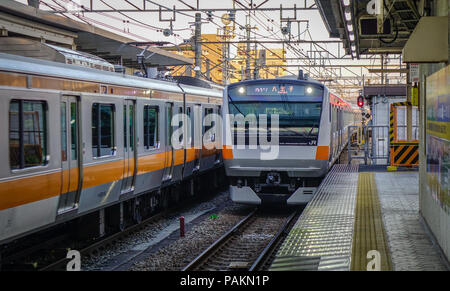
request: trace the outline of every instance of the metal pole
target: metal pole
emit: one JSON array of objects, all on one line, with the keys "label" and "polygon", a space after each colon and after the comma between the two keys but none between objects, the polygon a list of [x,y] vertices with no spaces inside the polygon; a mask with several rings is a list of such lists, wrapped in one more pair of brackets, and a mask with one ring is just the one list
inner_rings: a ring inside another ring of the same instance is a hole
[{"label": "metal pole", "polygon": [[210,73],[210,60],[208,59],[206,59],[206,76],[208,80],[211,80]]},{"label": "metal pole", "polygon": [[201,55],[202,51],[201,38],[201,13],[196,13],[195,16],[195,34],[194,39],[195,45],[194,49],[195,53],[195,67],[197,67],[197,70],[195,70],[195,76],[196,78],[200,78],[201,74]]},{"label": "metal pole", "polygon": [[248,80],[251,78],[250,71],[250,64],[251,60],[250,53],[251,48],[250,47],[250,30],[251,32],[250,23],[250,15],[247,15],[246,31],[246,37],[247,41],[246,46],[246,64],[245,75],[245,79]]},{"label": "metal pole", "polygon": [[[412,140],[412,106],[410,105],[407,105],[407,118],[406,122],[407,126],[407,140],[410,141]],[[409,62],[407,65],[408,70],[407,71],[407,78],[406,76],[407,82],[407,99],[406,101],[410,103],[408,104],[411,104],[411,86],[409,70]]]},{"label": "metal pole", "polygon": [[259,78],[258,67],[258,63],[257,65],[259,55],[258,54],[257,45],[255,42],[254,52],[255,56],[254,60],[254,64],[253,79],[255,79],[255,80]]}]

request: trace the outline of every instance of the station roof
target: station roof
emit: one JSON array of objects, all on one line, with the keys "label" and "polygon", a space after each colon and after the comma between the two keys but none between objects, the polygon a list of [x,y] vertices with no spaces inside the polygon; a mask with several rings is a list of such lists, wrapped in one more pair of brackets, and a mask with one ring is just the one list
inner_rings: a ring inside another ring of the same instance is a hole
[{"label": "station roof", "polygon": [[28,6],[18,2],[10,0],[2,0],[0,3],[0,24],[10,33],[29,36],[37,38],[43,38],[53,43],[69,45],[75,45],[77,50],[96,55],[108,61],[116,61],[121,59],[124,66],[137,68],[139,65],[136,60],[136,56],[146,49],[145,56],[147,57],[145,61],[147,66],[191,65],[194,62],[189,58],[154,47],[140,47],[135,45],[136,41],[100,28]]},{"label": "station roof", "polygon": [[[382,34],[378,33],[377,28],[377,15],[368,13],[368,4],[371,0],[349,1],[350,5],[345,7],[342,0],[316,0],[320,13],[328,30],[330,37],[338,37],[343,41],[348,53],[350,53],[352,42],[356,47],[356,56],[363,54],[396,53],[401,53],[404,46],[415,28],[421,17],[416,4],[417,1],[411,0],[400,0],[385,2],[389,7],[384,11],[390,11],[383,16],[378,15],[378,18],[384,18],[386,24],[390,29],[385,28]],[[351,34],[346,25],[352,24],[354,36],[354,42],[351,41],[349,35]],[[351,16],[350,22],[348,20],[350,14]]]}]

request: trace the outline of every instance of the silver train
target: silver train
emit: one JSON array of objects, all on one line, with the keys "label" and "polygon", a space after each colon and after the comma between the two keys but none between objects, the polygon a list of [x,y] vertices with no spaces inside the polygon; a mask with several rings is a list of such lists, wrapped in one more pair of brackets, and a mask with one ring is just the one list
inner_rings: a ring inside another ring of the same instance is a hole
[{"label": "silver train", "polygon": [[[131,76],[73,65],[4,54],[0,54],[0,153],[0,245],[30,233],[90,214],[95,215],[100,235],[112,224],[122,227],[127,214],[136,220],[156,207],[167,204],[170,199],[178,199],[170,186],[184,184],[190,193],[194,194],[199,175],[222,166],[221,150],[212,136],[207,142],[215,146],[194,148],[192,135],[204,133],[208,128],[202,123],[204,116],[210,113],[220,114],[223,92],[219,89],[198,87]],[[185,113],[192,116],[183,149],[174,149],[170,139],[171,133],[178,128],[169,124],[175,113]],[[213,184],[216,173],[209,181]]]},{"label": "silver train", "polygon": [[[231,200],[238,203],[249,204],[281,203],[289,205],[304,204],[310,201],[319,183],[339,156],[348,141],[348,126],[361,122],[361,113],[342,99],[330,93],[329,89],[319,82],[309,79],[304,79],[301,73],[298,79],[286,77],[277,79],[244,81],[227,86],[224,92],[223,105],[223,115],[231,114],[228,121],[223,124],[224,134],[223,156],[226,173],[229,179]],[[279,126],[271,129],[271,116],[278,115]],[[278,132],[278,140],[273,148],[266,147],[272,142],[269,137],[274,137]],[[261,115],[267,117],[267,128],[261,127],[266,121],[260,119]]]}]

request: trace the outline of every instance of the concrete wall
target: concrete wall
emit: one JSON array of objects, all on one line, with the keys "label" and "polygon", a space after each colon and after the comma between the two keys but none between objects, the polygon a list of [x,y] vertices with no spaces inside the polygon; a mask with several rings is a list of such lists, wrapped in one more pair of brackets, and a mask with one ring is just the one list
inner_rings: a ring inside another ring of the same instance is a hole
[{"label": "concrete wall", "polygon": [[[426,114],[426,92],[425,83],[426,77],[446,67],[449,63],[439,63],[435,64],[420,64],[420,74],[421,76],[419,93],[420,95],[420,110],[419,114],[420,124],[420,130],[419,137],[420,141],[419,152],[420,156],[419,163],[420,168],[419,199],[419,210],[421,214],[436,240],[448,261],[450,257],[450,212],[443,207],[438,200],[434,198],[428,189],[426,175],[427,164],[426,149],[426,130],[425,126]],[[433,16],[449,16],[449,0],[437,0],[435,4]],[[449,32],[450,30],[450,21],[449,23]]]}]

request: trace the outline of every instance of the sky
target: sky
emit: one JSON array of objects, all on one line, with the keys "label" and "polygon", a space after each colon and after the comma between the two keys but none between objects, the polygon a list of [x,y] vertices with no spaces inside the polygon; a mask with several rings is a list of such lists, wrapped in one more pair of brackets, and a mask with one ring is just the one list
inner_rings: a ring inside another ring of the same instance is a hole
[{"label": "sky", "polygon": [[[81,11],[75,15],[65,15],[75,20],[86,22],[139,41],[164,41],[179,44],[193,36],[194,30],[193,26],[195,11],[176,13],[176,19],[172,22],[174,35],[167,37],[163,35],[162,30],[170,27],[170,21],[160,21],[159,13],[141,12],[129,12],[120,14],[116,12],[98,13],[82,13],[81,5],[90,7],[90,0],[42,0],[40,8],[44,10],[59,9],[65,8],[71,11]],[[280,40],[284,37],[281,32],[281,27],[286,26],[286,22],[280,22],[280,11],[258,11],[250,15],[250,24],[259,28],[252,31],[252,36],[258,40]],[[297,12],[297,20],[307,21],[309,23],[302,22],[300,28],[301,38],[308,40],[340,40],[335,38],[330,38],[318,10],[305,10]],[[229,9],[233,8],[233,0],[145,0],[147,9],[171,8],[175,5],[176,9],[189,9],[189,6],[196,6],[198,1],[201,9],[218,9],[222,8]],[[143,0],[93,0],[94,8],[107,10],[118,9],[136,9],[135,7],[143,8]],[[281,3],[284,8],[293,8],[295,3],[299,7],[303,7],[305,0],[270,0],[263,4],[264,0],[238,0],[244,5],[249,5],[250,1],[265,8],[279,8]],[[212,21],[208,20],[206,13],[202,13],[202,34],[210,33],[216,34],[219,26],[222,26],[220,17],[227,12],[221,11],[212,12]],[[306,54],[310,48],[310,44],[296,44],[287,48],[287,58],[295,58],[302,54]],[[368,75],[367,69],[353,68],[342,69],[342,76]],[[342,44],[329,44],[322,43],[321,46],[334,54],[345,54]],[[236,24],[245,25],[248,12],[238,11],[236,15]],[[373,64],[372,60],[363,60],[357,61],[353,60],[338,61],[339,64]],[[236,41],[244,37],[246,31],[236,28]],[[292,24],[292,36],[297,39],[299,32],[297,24]],[[162,19],[169,19],[174,16],[170,10],[162,13]],[[283,17],[294,17],[294,11],[283,11]],[[281,48],[281,44],[263,44],[268,48]],[[298,67],[288,67],[288,72],[297,74]],[[314,0],[306,0],[307,7],[314,4]],[[290,60],[287,64],[302,64],[302,62]],[[236,50],[232,46],[231,57],[236,54]],[[19,0],[17,1],[26,4],[28,0]]]}]

